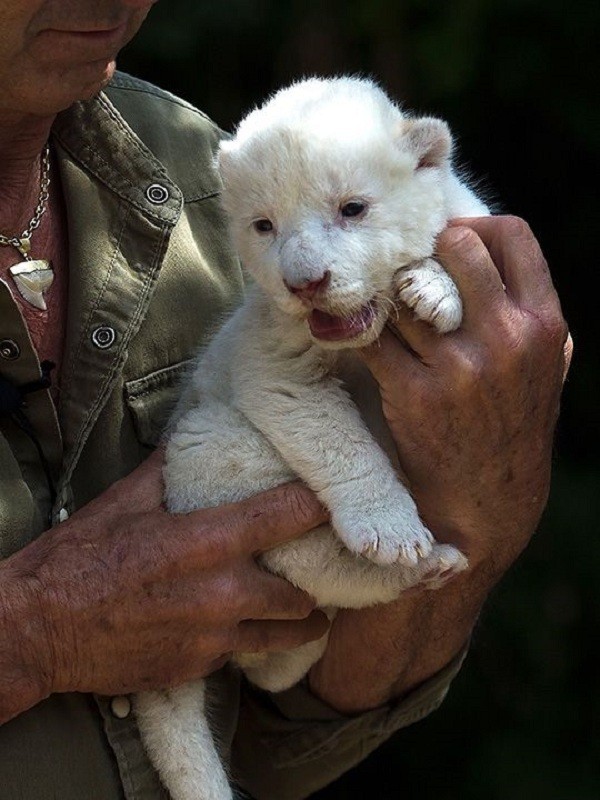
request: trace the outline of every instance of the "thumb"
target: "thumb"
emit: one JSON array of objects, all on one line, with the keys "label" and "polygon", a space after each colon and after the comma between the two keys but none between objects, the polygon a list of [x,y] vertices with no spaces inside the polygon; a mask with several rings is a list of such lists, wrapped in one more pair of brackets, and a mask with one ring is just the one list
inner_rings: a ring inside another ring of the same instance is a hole
[{"label": "thumb", "polygon": [[149,457],[130,473],[113,484],[98,498],[92,502],[105,502],[109,499],[113,506],[138,511],[152,511],[160,508],[164,498],[164,487],[162,471],[164,460],[164,449],[160,446]]},{"label": "thumb", "polygon": [[366,347],[355,350],[356,355],[367,367],[379,385],[382,390],[396,384],[402,376],[406,378],[415,372],[420,361],[419,357],[411,348],[398,330],[388,325],[383,330],[379,338],[374,342]]}]

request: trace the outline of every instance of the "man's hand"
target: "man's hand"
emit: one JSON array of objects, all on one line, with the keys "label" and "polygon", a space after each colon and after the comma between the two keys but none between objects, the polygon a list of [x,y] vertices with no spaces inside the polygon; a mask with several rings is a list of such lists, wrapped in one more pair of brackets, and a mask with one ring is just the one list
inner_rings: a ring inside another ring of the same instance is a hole
[{"label": "man's hand", "polygon": [[411,319],[409,313],[401,313],[394,328],[412,352],[390,340],[393,334],[388,329],[379,348],[373,347],[365,357],[380,385],[384,412],[421,514],[438,538],[461,546],[473,562],[485,560],[501,575],[527,543],[544,508],[549,488],[552,442],[563,376],[567,330],[544,258],[527,224],[515,218],[492,217],[457,221],[439,236],[437,256],[458,286],[464,302],[464,317],[460,330],[440,338],[430,326]]},{"label": "man's hand", "polygon": [[173,517],[162,509],[162,457],[158,454],[78,512],[0,565],[0,724],[54,692],[80,691],[112,694],[172,686],[205,675],[222,665],[232,651],[284,650],[323,636],[329,623],[306,594],[258,567],[253,555],[299,535],[326,520],[326,515],[312,494],[298,484],[284,486],[240,503]]},{"label": "man's hand", "polygon": [[334,621],[327,653],[311,673],[311,688],[340,710],[353,711],[375,706],[423,681],[446,664],[465,642],[488,592],[527,544],[540,518],[549,490],[552,443],[563,379],[570,360],[571,344],[545,260],[527,224],[509,216],[454,221],[438,238],[437,257],[460,289],[465,315],[460,329],[442,337],[404,311],[375,344],[363,351],[363,358],[379,383],[384,413],[398,449],[400,461],[422,517],[438,540],[457,544],[470,559],[470,569],[439,592],[413,590],[388,607],[355,612],[342,611]]}]

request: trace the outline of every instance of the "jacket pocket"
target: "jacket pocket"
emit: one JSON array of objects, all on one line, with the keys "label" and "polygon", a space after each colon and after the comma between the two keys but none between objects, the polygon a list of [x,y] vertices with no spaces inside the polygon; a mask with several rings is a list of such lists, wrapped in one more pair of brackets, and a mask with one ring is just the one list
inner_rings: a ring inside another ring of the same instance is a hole
[{"label": "jacket pocket", "polygon": [[134,428],[139,441],[146,446],[153,447],[157,446],[163,434],[183,389],[183,380],[193,366],[193,360],[186,360],[151,373],[144,377],[134,380],[126,381],[124,386],[125,400],[133,419]]}]

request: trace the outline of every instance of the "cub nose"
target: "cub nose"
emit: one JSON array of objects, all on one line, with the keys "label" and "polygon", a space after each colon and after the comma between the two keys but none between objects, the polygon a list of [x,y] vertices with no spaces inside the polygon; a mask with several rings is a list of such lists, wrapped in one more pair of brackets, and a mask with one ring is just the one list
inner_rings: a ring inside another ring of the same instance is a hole
[{"label": "cub nose", "polygon": [[328,269],[321,278],[315,280],[291,283],[284,279],[284,282],[288,290],[293,294],[303,299],[309,300],[319,291],[324,289],[328,285],[330,278],[330,272]]}]

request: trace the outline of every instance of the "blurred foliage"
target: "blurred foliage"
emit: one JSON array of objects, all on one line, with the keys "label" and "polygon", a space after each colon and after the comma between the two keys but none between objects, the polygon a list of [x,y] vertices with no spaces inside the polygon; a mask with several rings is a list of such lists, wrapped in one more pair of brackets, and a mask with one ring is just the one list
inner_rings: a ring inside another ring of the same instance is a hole
[{"label": "blurred foliage", "polygon": [[221,126],[229,130],[246,111],[280,85],[308,74],[360,73],[375,76],[390,93],[410,107],[448,118],[457,138],[460,160],[481,179],[500,209],[524,216],[532,225],[549,260],[576,344],[576,356],[567,387],[557,442],[555,477],[549,507],[530,549],[491,598],[475,634],[471,655],[441,711],[420,724],[400,733],[363,764],[318,796],[322,800],[361,798],[373,793],[381,800],[399,797],[444,800],[525,800],[537,795],[549,800],[596,800],[600,795],[600,687],[596,639],[599,623],[600,548],[594,538],[600,516],[600,435],[597,300],[594,285],[599,212],[600,110],[597,100],[599,7],[597,0],[457,0],[448,4],[430,0],[222,0],[163,0],[153,10],[144,28],[122,57],[120,67],[173,91],[207,111]]}]

